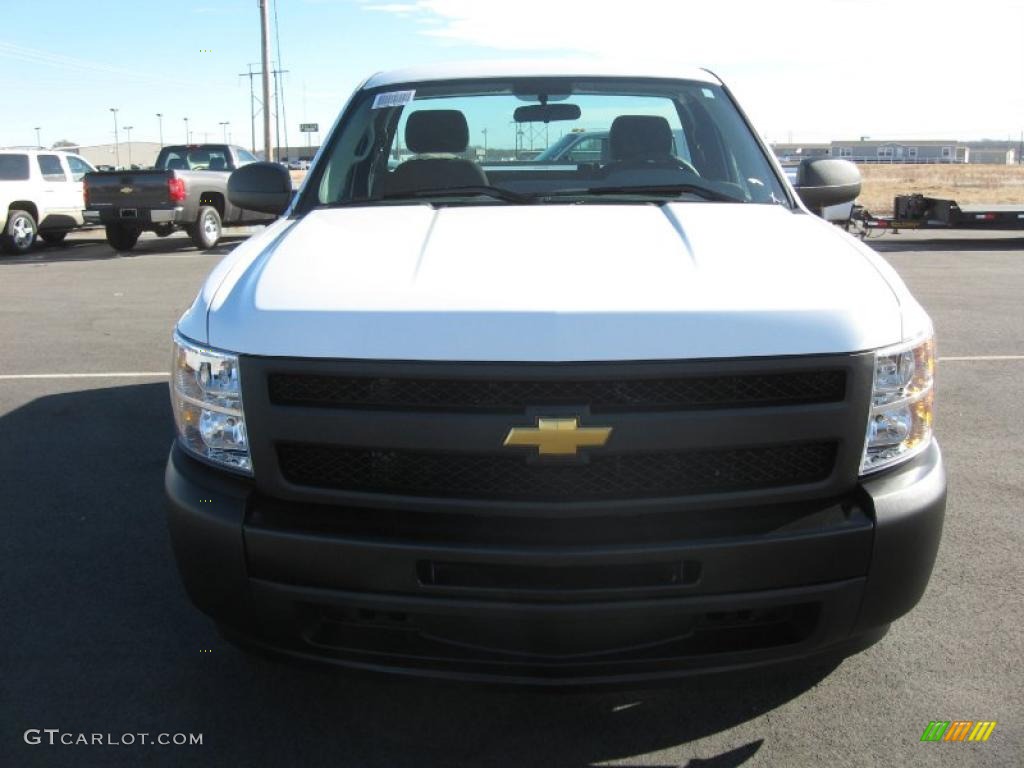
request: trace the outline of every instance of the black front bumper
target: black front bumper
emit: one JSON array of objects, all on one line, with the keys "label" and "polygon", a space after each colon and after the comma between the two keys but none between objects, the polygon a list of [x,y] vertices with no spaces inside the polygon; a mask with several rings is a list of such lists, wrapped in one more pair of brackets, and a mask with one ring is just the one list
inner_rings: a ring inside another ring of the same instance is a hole
[{"label": "black front bumper", "polygon": [[189,596],[233,639],[269,651],[356,668],[456,679],[556,685],[648,682],[699,671],[735,669],[829,652],[849,654],[884,635],[889,623],[914,607],[926,587],[939,543],[945,505],[946,481],[939,448],[936,444],[904,466],[865,481],[843,498],[705,513],[716,523],[681,534],[663,519],[637,514],[623,538],[593,536],[585,520],[500,523],[459,514],[454,528],[417,529],[415,516],[390,518],[391,512],[296,504],[262,497],[250,483],[195,461],[175,445],[165,471],[170,528],[178,564]]}]

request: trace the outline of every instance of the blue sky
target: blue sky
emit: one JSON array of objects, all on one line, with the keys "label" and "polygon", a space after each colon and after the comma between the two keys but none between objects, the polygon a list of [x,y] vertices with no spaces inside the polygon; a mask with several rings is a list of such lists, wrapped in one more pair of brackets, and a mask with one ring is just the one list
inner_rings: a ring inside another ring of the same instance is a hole
[{"label": "blue sky", "polygon": [[[300,143],[299,122],[317,122],[326,130],[357,83],[374,71],[430,61],[554,55],[658,58],[711,67],[732,85],[762,133],[772,140],[809,140],[848,137],[1017,138],[1024,125],[1024,46],[1020,41],[1019,11],[1012,0],[932,0],[911,10],[880,0],[783,0],[755,3],[732,0],[633,0],[628,4],[595,4],[589,14],[578,1],[534,0],[501,3],[490,0],[277,0],[287,117],[289,142]],[[186,116],[196,140],[222,136],[221,121],[229,121],[233,141],[249,145],[249,82],[237,75],[259,59],[259,20],[256,0],[147,0],[37,1],[31,4],[6,1],[0,26],[0,67],[7,90],[0,116],[0,145],[34,143],[38,125],[44,145],[63,138],[88,145],[113,140],[112,106],[118,108],[119,126],[132,126],[132,139],[157,140],[159,112],[164,114],[164,141],[184,141]]]}]

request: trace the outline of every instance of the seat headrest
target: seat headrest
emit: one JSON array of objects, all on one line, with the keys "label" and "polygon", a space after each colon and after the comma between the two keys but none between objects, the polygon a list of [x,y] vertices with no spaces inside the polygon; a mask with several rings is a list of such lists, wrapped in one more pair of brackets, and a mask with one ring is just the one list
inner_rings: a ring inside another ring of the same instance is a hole
[{"label": "seat headrest", "polygon": [[173,158],[169,160],[167,165],[167,169],[172,170],[183,170],[187,169],[187,164],[183,159],[179,158]]},{"label": "seat headrest", "polygon": [[414,153],[461,153],[467,148],[469,139],[468,125],[464,114],[458,110],[421,110],[411,114],[407,122],[405,133],[406,146]]},{"label": "seat headrest", "polygon": [[211,157],[209,165],[209,170],[226,170],[226,162],[224,157],[218,155]]},{"label": "seat headrest", "polygon": [[613,160],[621,161],[656,156],[671,156],[673,139],[669,121],[661,116],[623,115],[615,118],[610,129],[610,151]]}]

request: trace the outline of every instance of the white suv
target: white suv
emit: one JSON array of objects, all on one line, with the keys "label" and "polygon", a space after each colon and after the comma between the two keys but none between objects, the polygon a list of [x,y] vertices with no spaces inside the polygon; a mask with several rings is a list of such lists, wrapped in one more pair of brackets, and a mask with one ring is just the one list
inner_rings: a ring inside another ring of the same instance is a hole
[{"label": "white suv", "polygon": [[0,250],[13,254],[28,252],[39,235],[47,243],[60,243],[71,229],[82,226],[84,205],[82,180],[85,174],[96,169],[78,155],[62,151],[31,148],[0,149]]}]

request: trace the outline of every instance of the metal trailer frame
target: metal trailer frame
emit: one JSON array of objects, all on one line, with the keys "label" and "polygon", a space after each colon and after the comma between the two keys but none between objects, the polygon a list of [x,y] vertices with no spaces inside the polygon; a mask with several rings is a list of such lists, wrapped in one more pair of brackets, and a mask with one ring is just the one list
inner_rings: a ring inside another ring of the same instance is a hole
[{"label": "metal trailer frame", "polygon": [[895,233],[902,229],[960,229],[983,230],[1024,230],[1024,206],[974,206],[962,207],[952,200],[928,197],[920,194],[899,195],[894,198],[894,216],[875,216],[864,208],[855,209],[853,219],[859,222],[865,230],[887,230]]}]

